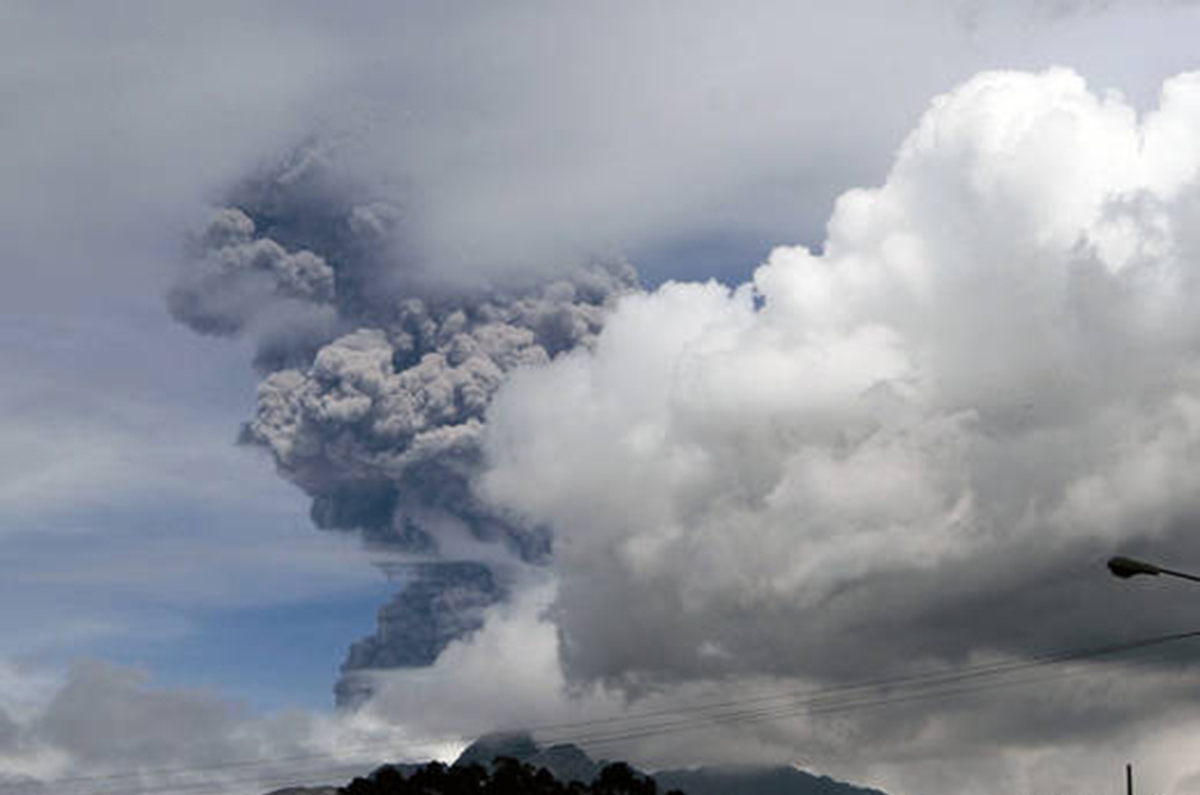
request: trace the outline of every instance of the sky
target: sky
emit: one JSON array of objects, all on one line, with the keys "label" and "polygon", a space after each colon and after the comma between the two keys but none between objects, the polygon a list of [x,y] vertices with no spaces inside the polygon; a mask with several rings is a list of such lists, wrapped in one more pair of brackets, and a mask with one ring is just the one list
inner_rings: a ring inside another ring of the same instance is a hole
[{"label": "sky", "polygon": [[[337,780],[383,759],[446,757],[483,731],[534,725],[580,740],[579,723],[667,711],[982,665],[1021,665],[1057,653],[1200,628],[1182,583],[1109,579],[1102,561],[1120,551],[1200,569],[1200,328],[1195,321],[1200,205],[1200,8],[1186,1],[842,3],[303,3],[7,3],[0,10],[0,252],[0,627],[0,794],[96,788],[83,774],[157,791],[263,792],[281,783],[280,758],[298,775]],[[1061,676],[948,698],[611,739],[589,750],[649,767],[727,762],[788,763],[903,795],[1103,791],[1134,761],[1147,792],[1195,792],[1197,640],[1074,665]]]}]

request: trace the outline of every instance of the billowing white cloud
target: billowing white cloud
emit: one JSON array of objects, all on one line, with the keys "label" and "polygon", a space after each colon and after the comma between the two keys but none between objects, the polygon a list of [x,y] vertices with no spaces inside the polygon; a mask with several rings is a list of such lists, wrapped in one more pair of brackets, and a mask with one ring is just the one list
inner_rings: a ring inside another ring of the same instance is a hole
[{"label": "billowing white cloud", "polygon": [[[1108,581],[1100,565],[1107,553],[1154,544],[1180,561],[1200,554],[1200,339],[1197,225],[1200,220],[1200,75],[1183,74],[1165,83],[1159,108],[1141,116],[1116,94],[1097,94],[1069,69],[1036,73],[990,72],[937,98],[902,146],[883,186],[842,194],[820,253],[801,246],[777,248],[746,286],[676,283],[620,301],[593,347],[517,373],[499,391],[488,414],[486,496],[553,529],[559,592],[552,611],[569,682],[605,681],[635,692],[713,677],[775,675],[835,680],[994,653],[1024,655],[1194,621],[1178,599],[1164,605]],[[962,725],[993,725],[985,742],[1019,747],[1032,735],[1029,721],[994,722],[975,712],[967,724],[948,717],[949,736],[965,737]],[[1068,708],[1043,725],[1045,741],[1095,735],[1083,710]],[[1165,711],[1179,693],[1150,686],[1147,698]],[[939,719],[930,712],[906,718],[933,732]]]}]

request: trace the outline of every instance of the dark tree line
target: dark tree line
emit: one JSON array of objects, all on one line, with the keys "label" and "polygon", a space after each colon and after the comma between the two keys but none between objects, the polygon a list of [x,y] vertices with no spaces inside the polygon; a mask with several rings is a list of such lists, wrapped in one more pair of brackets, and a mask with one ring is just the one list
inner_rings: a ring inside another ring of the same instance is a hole
[{"label": "dark tree line", "polygon": [[[489,770],[478,764],[446,767],[443,763],[432,762],[407,774],[393,767],[380,768],[367,777],[356,778],[348,785],[339,790],[339,795],[658,795],[657,786],[653,778],[642,775],[625,763],[613,763],[604,767],[589,785],[578,781],[562,782],[548,770],[507,757],[497,757]],[[671,790],[664,795],[684,795],[677,790]]]}]

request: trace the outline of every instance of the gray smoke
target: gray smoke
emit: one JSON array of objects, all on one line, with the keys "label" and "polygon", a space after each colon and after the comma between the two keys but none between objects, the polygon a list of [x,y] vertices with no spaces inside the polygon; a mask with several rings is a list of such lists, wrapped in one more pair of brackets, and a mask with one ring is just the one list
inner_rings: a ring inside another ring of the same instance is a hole
[{"label": "gray smoke", "polygon": [[466,561],[413,564],[406,573],[411,579],[393,599],[378,611],[378,632],[353,644],[342,667],[344,675],[334,688],[340,704],[359,704],[372,694],[369,678],[356,675],[359,671],[430,666],[452,641],[471,636],[484,626],[484,610],[507,595],[492,569],[481,563]]},{"label": "gray smoke", "polygon": [[331,332],[335,322],[332,302],[334,295],[334,271],[322,257],[305,249],[290,251],[272,238],[256,236],[255,220],[238,208],[220,209],[196,244],[196,250],[167,296],[172,314],[199,332],[216,335],[232,335],[254,327],[260,339],[259,363],[279,366],[300,358]]},{"label": "gray smoke", "polygon": [[204,254],[196,259],[195,267],[184,276],[168,296],[172,309],[186,322],[199,331],[217,334],[231,334],[240,331],[267,305],[275,301],[292,300],[320,305],[329,303],[333,296],[333,271],[322,258],[309,251],[289,252],[277,242],[268,238],[256,238],[254,221],[240,209],[230,208],[218,211],[201,240]]},{"label": "gray smoke", "polygon": [[239,187],[190,246],[185,265],[167,298],[172,315],[201,334],[252,334],[258,345],[256,364],[263,373],[255,415],[243,426],[241,442],[269,450],[280,473],[312,498],[311,518],[320,529],[358,532],[371,546],[403,558],[392,570],[405,582],[397,596],[380,610],[377,633],[351,646],[336,693],[342,703],[356,701],[366,692],[353,676],[358,670],[429,665],[451,641],[468,636],[482,626],[482,610],[504,597],[513,566],[545,564],[552,548],[548,529],[522,522],[478,499],[471,486],[481,469],[485,409],[510,370],[543,363],[594,341],[615,298],[636,286],[634,271],[623,263],[592,264],[552,280],[516,279],[517,288],[457,283],[439,277],[431,264],[407,261],[403,254],[403,213],[395,203],[374,198],[355,202],[353,189],[339,183],[327,159],[311,148]]}]

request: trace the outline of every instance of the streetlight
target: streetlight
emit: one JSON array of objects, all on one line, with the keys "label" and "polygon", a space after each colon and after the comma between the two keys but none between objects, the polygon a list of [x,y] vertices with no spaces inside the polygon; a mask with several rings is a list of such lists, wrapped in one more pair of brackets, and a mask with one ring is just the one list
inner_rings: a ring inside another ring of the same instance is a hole
[{"label": "streetlight", "polygon": [[1163,568],[1155,564],[1123,556],[1117,556],[1110,559],[1106,564],[1113,575],[1123,579],[1127,579],[1139,575],[1157,576],[1161,574],[1194,581],[1200,583],[1200,576]]},{"label": "streetlight", "polygon": [[[1200,582],[1200,576],[1163,568],[1155,564],[1137,559],[1124,556],[1115,556],[1108,560],[1107,567],[1114,576],[1123,579],[1128,579],[1138,575],[1158,576],[1159,574]],[[1132,764],[1126,764],[1126,789],[1127,795],[1134,795]]]}]

